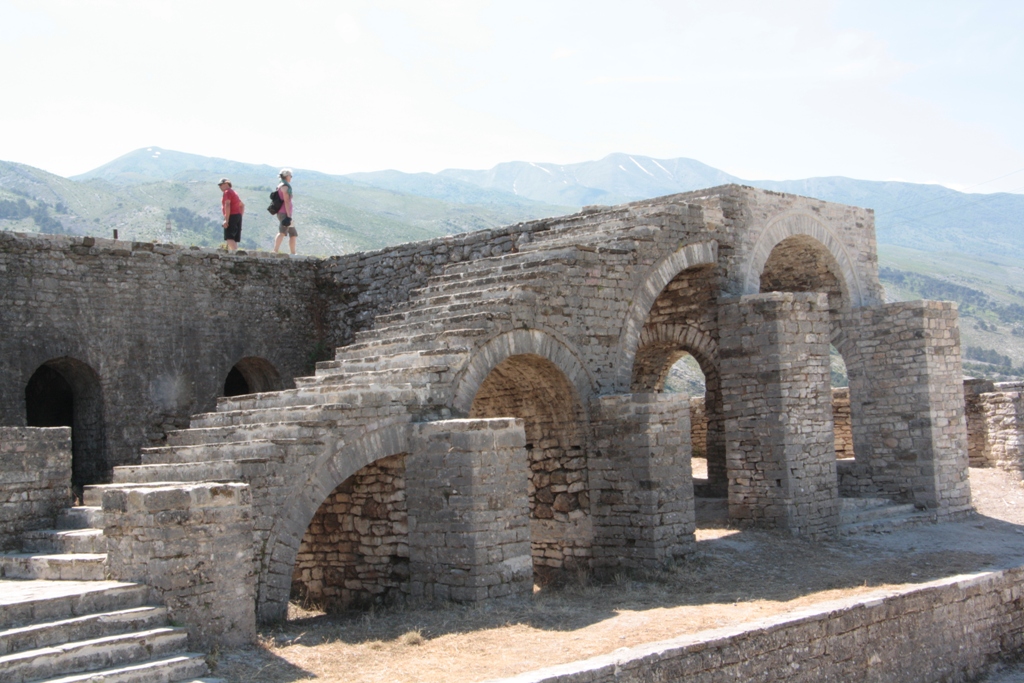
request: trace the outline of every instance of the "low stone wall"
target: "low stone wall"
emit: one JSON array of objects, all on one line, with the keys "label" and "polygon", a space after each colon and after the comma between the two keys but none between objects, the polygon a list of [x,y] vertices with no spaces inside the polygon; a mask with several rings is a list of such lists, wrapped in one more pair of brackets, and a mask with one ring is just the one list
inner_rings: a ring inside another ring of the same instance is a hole
[{"label": "low stone wall", "polygon": [[821,604],[801,611],[743,625],[709,631],[619,651],[599,657],[527,673],[492,683],[653,683],[657,681],[717,682],[722,681],[865,681],[903,683],[931,683],[935,681],[961,681],[977,675],[997,659],[1012,657],[1024,646],[1024,567],[946,579],[900,591],[880,591],[864,596]]},{"label": "low stone wall", "polygon": [[71,505],[71,429],[67,427],[43,428],[0,427],[0,550],[8,550],[18,547],[21,534],[26,531],[54,527],[58,513]]},{"label": "low stone wall", "polygon": [[216,646],[242,646],[255,639],[255,565],[253,557],[253,525],[249,485],[237,483],[201,483],[148,486],[126,486],[105,491],[103,495],[103,509],[108,547],[108,566],[112,579],[145,583],[168,608],[171,621],[187,627],[191,647],[206,649]]}]

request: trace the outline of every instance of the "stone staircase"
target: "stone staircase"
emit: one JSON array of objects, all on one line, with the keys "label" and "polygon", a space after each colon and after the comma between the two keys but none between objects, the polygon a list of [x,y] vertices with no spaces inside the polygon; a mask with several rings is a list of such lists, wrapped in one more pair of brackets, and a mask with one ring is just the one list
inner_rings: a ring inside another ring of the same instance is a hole
[{"label": "stone staircase", "polygon": [[897,504],[890,500],[881,498],[840,498],[840,522],[838,531],[840,535],[849,535],[866,532],[881,533],[889,533],[898,529],[934,521],[934,516],[916,509],[913,504]]},{"label": "stone staircase", "polygon": [[204,655],[187,651],[187,631],[169,625],[166,608],[152,604],[148,586],[106,580],[106,557],[100,509],[94,506],[82,506],[63,511],[56,529],[27,532],[23,537],[23,552],[0,554],[0,680],[11,683],[60,682],[166,683],[201,680],[211,683],[220,679],[198,679],[209,672]]}]

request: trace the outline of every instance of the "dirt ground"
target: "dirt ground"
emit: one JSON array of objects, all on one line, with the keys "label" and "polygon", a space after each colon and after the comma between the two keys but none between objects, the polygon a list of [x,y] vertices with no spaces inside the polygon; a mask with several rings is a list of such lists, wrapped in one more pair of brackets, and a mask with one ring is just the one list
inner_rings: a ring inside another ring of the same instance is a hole
[{"label": "dirt ground", "polygon": [[[282,683],[308,680],[353,683],[469,683],[499,678],[715,627],[736,624],[883,587],[908,586],[948,576],[1024,564],[1024,487],[1015,476],[993,469],[971,469],[971,484],[978,515],[964,522],[912,527],[889,533],[868,533],[827,542],[809,542],[773,532],[733,529],[704,510],[697,532],[697,553],[656,575],[619,574],[611,583],[597,584],[584,575],[574,577],[564,586],[535,591],[533,597],[478,608],[446,604],[417,609],[394,609],[333,615],[305,611],[293,605],[288,623],[262,631],[257,648],[222,652],[213,656],[217,675],[235,683]],[[990,683],[1024,683],[1024,672],[1009,668],[989,678]]]}]

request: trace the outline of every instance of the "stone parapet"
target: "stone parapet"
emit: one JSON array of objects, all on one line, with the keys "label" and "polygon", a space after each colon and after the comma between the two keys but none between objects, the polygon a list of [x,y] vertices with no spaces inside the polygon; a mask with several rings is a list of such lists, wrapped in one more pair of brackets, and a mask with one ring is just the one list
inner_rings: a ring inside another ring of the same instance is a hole
[{"label": "stone parapet", "polygon": [[249,486],[241,483],[199,483],[144,486],[127,485],[104,491],[102,500],[108,551],[108,569],[112,579],[145,583],[169,611],[171,622],[187,627],[191,647],[207,649],[216,646],[239,646],[251,643],[255,638],[255,615],[256,579],[253,555],[253,526]]},{"label": "stone parapet", "polygon": [[0,551],[18,548],[21,534],[26,531],[53,528],[59,512],[71,505],[71,429],[67,427],[41,428],[0,427]]},{"label": "stone parapet", "polygon": [[616,651],[610,654],[527,673],[489,683],[611,683],[650,681],[686,681],[690,683],[717,683],[721,681],[757,681],[765,683],[800,681],[869,681],[881,683],[923,683],[974,680],[992,663],[1015,655],[1024,644],[1024,569],[1016,569],[943,579],[915,587],[884,591],[821,604],[796,612],[758,621]]},{"label": "stone parapet", "polygon": [[778,292],[746,296],[722,304],[719,315],[722,401],[725,424],[730,518],[742,524],[786,529],[796,535],[815,537],[832,535],[838,524],[838,509],[829,361],[829,314],[826,294]]}]

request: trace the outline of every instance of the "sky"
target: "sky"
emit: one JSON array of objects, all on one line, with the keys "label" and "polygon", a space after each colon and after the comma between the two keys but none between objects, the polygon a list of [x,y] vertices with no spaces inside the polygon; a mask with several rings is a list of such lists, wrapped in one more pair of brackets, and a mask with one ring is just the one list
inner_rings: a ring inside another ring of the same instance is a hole
[{"label": "sky", "polygon": [[938,183],[968,192],[1024,191],[1024,3],[1017,0],[507,0],[294,0],[290,2],[159,0],[0,0],[0,52],[5,96],[0,111],[0,157],[66,176],[85,172],[135,149],[151,146],[240,161],[344,173],[388,169],[435,172],[445,168],[485,169],[505,161],[576,163],[620,152],[660,158],[690,157],[745,179],[789,179],[834,175],[867,179]]}]

